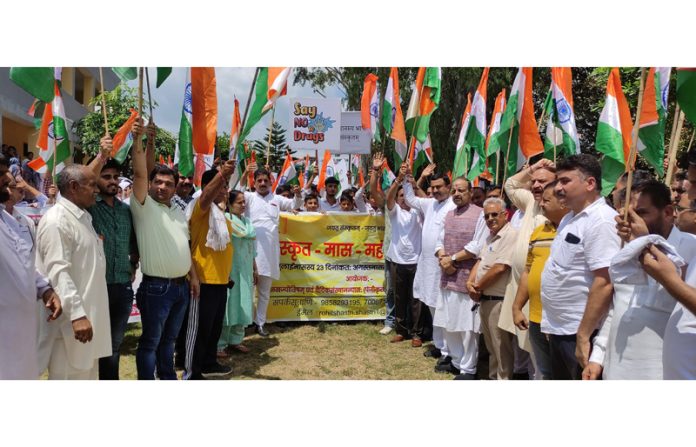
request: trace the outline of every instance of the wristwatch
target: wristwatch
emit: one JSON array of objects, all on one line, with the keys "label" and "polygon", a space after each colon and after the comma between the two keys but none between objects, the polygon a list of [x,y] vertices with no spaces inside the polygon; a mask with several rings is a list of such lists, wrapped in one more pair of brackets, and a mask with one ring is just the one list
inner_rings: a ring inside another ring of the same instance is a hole
[{"label": "wristwatch", "polygon": [[454,262],[456,261],[456,253],[451,256],[451,261]]}]

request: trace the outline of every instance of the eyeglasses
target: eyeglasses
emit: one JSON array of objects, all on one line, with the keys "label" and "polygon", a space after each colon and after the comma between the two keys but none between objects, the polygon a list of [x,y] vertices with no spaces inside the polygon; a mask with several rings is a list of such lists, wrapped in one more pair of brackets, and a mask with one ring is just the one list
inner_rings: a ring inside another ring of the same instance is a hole
[{"label": "eyeglasses", "polygon": [[493,213],[488,213],[484,214],[484,219],[488,220],[490,218],[496,219],[497,218],[503,213],[501,212],[497,212]]}]

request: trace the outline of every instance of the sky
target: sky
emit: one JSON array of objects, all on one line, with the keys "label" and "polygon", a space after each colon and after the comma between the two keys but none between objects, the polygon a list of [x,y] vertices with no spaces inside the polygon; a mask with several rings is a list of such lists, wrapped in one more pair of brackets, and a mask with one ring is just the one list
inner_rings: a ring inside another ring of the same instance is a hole
[{"label": "sky", "polygon": [[[216,75],[218,106],[218,135],[224,132],[231,133],[231,128],[235,94],[240,104],[240,117],[243,117],[255,71],[255,67],[215,67]],[[153,112],[155,124],[176,136],[178,135],[183,101],[186,72],[186,67],[174,67],[172,73],[159,88],[155,88],[156,76],[156,67],[150,67],[149,71],[152,96],[158,107]],[[292,85],[294,77],[291,73],[288,85],[288,94],[278,99],[276,105],[275,120],[287,130],[289,126],[289,98],[298,97],[320,98],[308,83],[304,87],[297,85]],[[248,140],[261,139],[267,137],[266,130],[272,120],[270,111],[262,119],[252,130]],[[324,92],[327,98],[342,98],[342,93],[338,87],[330,86]],[[137,88],[138,80],[128,82],[131,87]],[[286,135],[286,142],[292,140],[288,131]],[[298,151],[296,156],[304,156],[304,151]],[[146,102],[147,90],[144,86],[144,97]]]}]

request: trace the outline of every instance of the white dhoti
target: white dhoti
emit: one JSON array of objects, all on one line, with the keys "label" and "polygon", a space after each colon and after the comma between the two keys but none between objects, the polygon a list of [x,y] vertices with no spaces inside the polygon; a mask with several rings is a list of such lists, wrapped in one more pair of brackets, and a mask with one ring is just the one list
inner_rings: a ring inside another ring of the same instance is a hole
[{"label": "white dhoti", "polygon": [[478,310],[472,310],[476,303],[467,294],[443,289],[441,305],[434,311],[433,326],[443,331],[444,341],[449,355],[452,359],[452,365],[460,370],[461,374],[475,374],[477,369],[478,351],[478,335],[480,331],[480,318]]}]

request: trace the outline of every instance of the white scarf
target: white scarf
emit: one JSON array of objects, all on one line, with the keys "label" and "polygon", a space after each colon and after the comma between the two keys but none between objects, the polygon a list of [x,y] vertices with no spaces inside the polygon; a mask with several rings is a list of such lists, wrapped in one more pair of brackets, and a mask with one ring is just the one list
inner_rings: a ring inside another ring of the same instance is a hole
[{"label": "white scarf", "polygon": [[[228,222],[222,210],[217,205],[213,203],[210,208],[211,210],[209,214],[209,229],[207,234],[205,246],[217,251],[224,251],[231,240],[226,222]],[[190,221],[194,207],[200,196],[195,198],[188,204],[185,212],[187,221]]]}]

